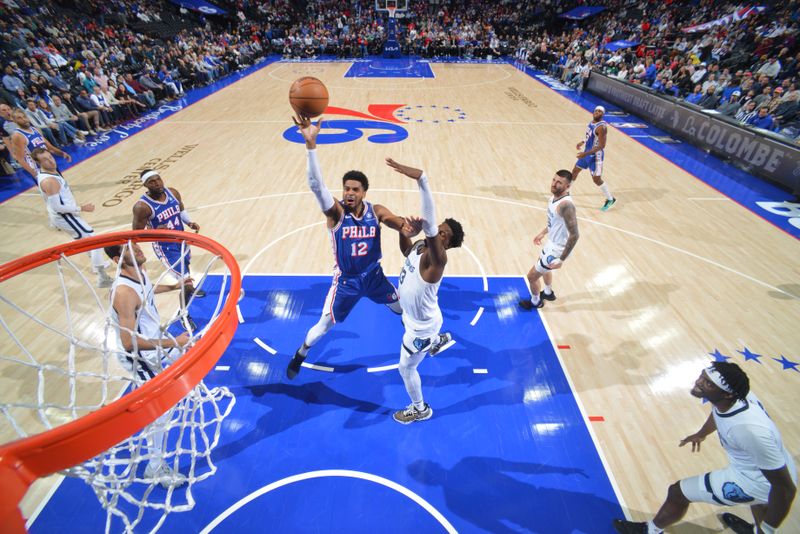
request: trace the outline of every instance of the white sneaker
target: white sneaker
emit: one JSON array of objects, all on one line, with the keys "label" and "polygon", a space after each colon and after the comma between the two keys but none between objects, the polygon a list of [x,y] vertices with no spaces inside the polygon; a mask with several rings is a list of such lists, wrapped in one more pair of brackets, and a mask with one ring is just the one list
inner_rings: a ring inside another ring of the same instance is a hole
[{"label": "white sneaker", "polygon": [[85,136],[90,135],[90,132],[85,130],[79,130],[80,133]]},{"label": "white sneaker", "polygon": [[83,139],[75,137],[77,138],[73,139],[73,143],[76,145],[81,145],[85,144],[86,141]]},{"label": "white sneaker", "polygon": [[160,484],[163,488],[178,487],[183,485],[187,482],[187,478],[180,473],[170,468],[167,464],[162,462],[157,466],[153,463],[148,463],[144,473],[144,478],[148,480]]}]

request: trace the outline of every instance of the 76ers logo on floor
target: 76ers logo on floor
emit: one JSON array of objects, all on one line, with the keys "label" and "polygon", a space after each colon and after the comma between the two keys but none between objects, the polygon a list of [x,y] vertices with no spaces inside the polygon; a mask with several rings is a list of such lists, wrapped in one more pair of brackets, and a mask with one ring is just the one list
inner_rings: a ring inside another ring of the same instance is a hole
[{"label": "76ers logo on floor", "polygon": [[[353,110],[331,106],[326,107],[322,128],[317,138],[317,144],[328,144],[345,143],[357,140],[366,134],[368,142],[384,144],[400,142],[408,137],[408,131],[402,126],[403,122],[394,117],[394,111],[403,106],[403,104],[373,104],[368,106],[368,114]],[[283,136],[287,141],[301,144],[305,142],[298,129],[293,126],[284,131]],[[344,120],[336,119],[330,120],[326,117],[332,115],[341,115],[359,118],[356,120],[350,119]]]}]

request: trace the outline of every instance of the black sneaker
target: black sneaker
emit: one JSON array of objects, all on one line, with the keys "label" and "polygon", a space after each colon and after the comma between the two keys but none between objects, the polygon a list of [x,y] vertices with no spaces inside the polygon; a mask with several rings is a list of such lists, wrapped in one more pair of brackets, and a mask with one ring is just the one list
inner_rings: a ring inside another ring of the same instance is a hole
[{"label": "black sneaker", "polygon": [[618,200],[615,198],[610,199],[612,200],[606,200],[604,204],[601,208],[601,211],[606,211],[612,207],[616,202]]},{"label": "black sneaker", "polygon": [[721,522],[737,534],[752,534],[755,532],[754,525],[732,513],[725,512],[718,516]]},{"label": "black sneaker", "polygon": [[522,308],[527,311],[529,311],[535,308],[541,308],[544,306],[544,302],[541,298],[535,306],[530,299],[521,299],[518,304]]},{"label": "black sneaker", "polygon": [[183,325],[188,332],[193,333],[197,331],[197,327],[190,315],[186,314],[183,318]]},{"label": "black sneaker", "polygon": [[621,534],[648,534],[648,527],[646,522],[633,522],[619,519],[615,519],[612,523],[616,531]]},{"label": "black sneaker", "polygon": [[286,372],[288,379],[294,379],[300,371],[301,365],[306,357],[301,355],[298,350],[290,362],[287,368]]},{"label": "black sneaker", "polygon": [[196,289],[191,291],[189,297],[193,296],[196,298],[202,298],[206,296],[206,292],[204,290],[200,289]]},{"label": "black sneaker", "polygon": [[541,291],[539,297],[540,295],[540,301],[545,300],[551,301],[555,301],[556,300],[556,296],[554,292],[552,292],[548,294],[543,291]]},{"label": "black sneaker", "polygon": [[397,411],[393,414],[393,419],[398,422],[405,425],[418,421],[422,421],[432,418],[433,409],[425,402],[423,409],[419,410],[412,404],[405,409]]},{"label": "black sneaker", "polygon": [[436,340],[428,351],[430,356],[434,356],[448,343],[452,340],[452,335],[448,332],[438,334],[437,342]]}]

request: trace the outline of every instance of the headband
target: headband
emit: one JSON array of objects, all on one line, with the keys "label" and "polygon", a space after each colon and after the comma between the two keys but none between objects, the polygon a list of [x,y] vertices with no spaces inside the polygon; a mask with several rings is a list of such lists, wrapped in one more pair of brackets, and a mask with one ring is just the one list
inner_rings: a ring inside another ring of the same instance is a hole
[{"label": "headband", "polygon": [[160,176],[158,172],[154,170],[150,170],[145,173],[141,176],[141,180],[144,185],[149,179],[154,177],[156,176]]},{"label": "headband", "polygon": [[717,386],[724,391],[728,393],[733,393],[733,392],[729,385],[725,381],[721,374],[712,366],[711,366],[704,369],[705,372],[710,381],[711,381]]},{"label": "headband", "polygon": [[598,111],[599,109],[604,115],[606,111],[604,107],[599,105],[595,107],[594,111]]}]

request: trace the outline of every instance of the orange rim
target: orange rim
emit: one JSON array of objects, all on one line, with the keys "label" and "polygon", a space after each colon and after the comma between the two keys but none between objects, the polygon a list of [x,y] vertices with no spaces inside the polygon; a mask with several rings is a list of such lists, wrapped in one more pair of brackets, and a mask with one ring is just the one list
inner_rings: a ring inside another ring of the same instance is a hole
[{"label": "orange rim", "polygon": [[231,341],[238,325],[236,309],[238,296],[241,291],[241,276],[237,262],[228,250],[210,238],[192,233],[170,230],[141,230],[111,233],[77,240],[22,257],[0,266],[0,283],[36,267],[58,260],[62,255],[71,256],[104,246],[121,245],[129,242],[184,241],[189,245],[196,245],[221,257],[230,271],[230,289],[224,306],[208,330],[185,355],[143,385],[106,406],[80,418],[48,431],[4,444],[0,448],[0,532],[24,532],[24,520],[17,506],[31,484],[37,479],[89,460],[139,431],[175,405],[211,371]]}]

